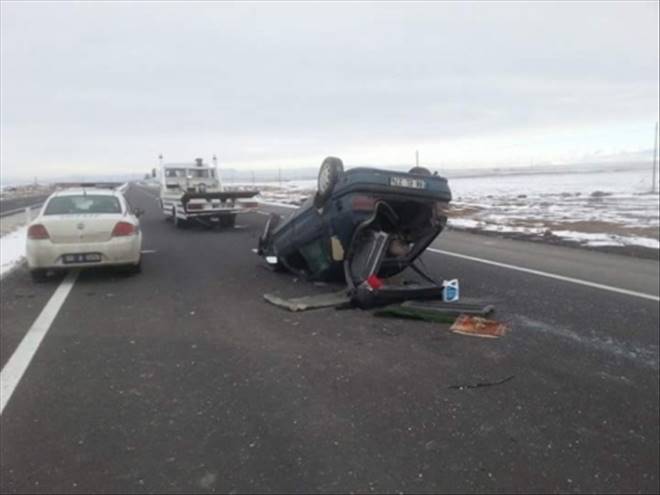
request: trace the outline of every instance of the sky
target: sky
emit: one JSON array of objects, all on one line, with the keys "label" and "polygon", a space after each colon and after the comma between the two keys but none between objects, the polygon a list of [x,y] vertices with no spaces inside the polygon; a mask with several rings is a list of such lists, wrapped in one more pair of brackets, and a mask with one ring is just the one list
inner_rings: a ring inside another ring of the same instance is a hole
[{"label": "sky", "polygon": [[10,177],[52,177],[74,173],[149,172],[161,152],[167,161],[180,162],[218,154],[221,166],[243,170],[317,166],[327,154],[341,157],[346,166],[411,164],[418,149],[422,164],[451,168],[507,166],[571,162],[652,148],[659,103],[658,2],[363,2],[304,3],[298,2],[1,2],[0,42],[0,164],[3,181]]}]

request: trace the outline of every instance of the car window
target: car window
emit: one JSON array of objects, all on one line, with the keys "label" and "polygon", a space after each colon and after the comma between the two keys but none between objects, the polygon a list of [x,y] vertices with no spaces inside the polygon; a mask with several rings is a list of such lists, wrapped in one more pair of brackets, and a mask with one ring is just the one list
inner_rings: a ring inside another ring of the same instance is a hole
[{"label": "car window", "polygon": [[184,177],[185,177],[185,173],[186,175],[185,169],[177,169],[172,168],[168,169],[165,169],[165,176],[169,178]]},{"label": "car window", "polygon": [[121,204],[117,198],[113,196],[103,195],[81,195],[77,196],[61,196],[52,198],[47,205],[44,215],[88,214],[90,213],[97,214],[116,214],[122,212]]},{"label": "car window", "polygon": [[195,178],[208,178],[209,176],[209,170],[205,169],[189,169],[188,172],[189,176]]}]

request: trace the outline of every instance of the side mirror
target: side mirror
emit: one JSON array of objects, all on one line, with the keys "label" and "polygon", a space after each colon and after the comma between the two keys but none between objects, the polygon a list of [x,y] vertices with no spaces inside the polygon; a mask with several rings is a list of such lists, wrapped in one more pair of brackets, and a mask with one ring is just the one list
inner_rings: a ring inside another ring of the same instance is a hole
[{"label": "side mirror", "polygon": [[133,211],[134,215],[139,218],[141,216],[144,214],[144,210],[140,208],[135,208]]}]

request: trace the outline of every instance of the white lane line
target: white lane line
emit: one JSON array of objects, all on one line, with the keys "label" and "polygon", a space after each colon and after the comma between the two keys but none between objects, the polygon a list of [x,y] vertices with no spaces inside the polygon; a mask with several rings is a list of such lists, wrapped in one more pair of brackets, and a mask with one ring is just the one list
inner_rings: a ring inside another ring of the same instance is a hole
[{"label": "white lane line", "polygon": [[157,251],[155,250],[150,250],[146,249],[148,250],[141,250],[141,254],[150,254],[157,253]]},{"label": "white lane line", "polygon": [[478,262],[531,274],[542,276],[576,284],[600,289],[623,294],[655,301],[660,301],[660,297],[653,295],[621,288],[606,285],[575,278],[542,271],[517,266],[475,257],[432,248],[427,248],[428,251]]},{"label": "white lane line", "polygon": [[78,275],[78,270],[71,270],[57,288],[12,355],[5,365],[0,373],[0,416],[29,365],[38,348],[74,285]]}]

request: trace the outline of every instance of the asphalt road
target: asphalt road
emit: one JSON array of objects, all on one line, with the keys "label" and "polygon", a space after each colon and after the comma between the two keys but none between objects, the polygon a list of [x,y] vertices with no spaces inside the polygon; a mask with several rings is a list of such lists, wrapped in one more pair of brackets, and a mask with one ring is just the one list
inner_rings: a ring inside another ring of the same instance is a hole
[{"label": "asphalt road", "polygon": [[[128,199],[147,212],[142,222],[145,238],[144,273],[128,277],[108,270],[81,273],[0,417],[0,491],[5,492],[493,492],[659,492],[658,301],[437,252],[424,254],[424,262],[437,276],[460,279],[462,295],[495,302],[498,318],[510,323],[513,331],[497,341],[450,334],[445,325],[378,318],[360,310],[288,313],[263,301],[264,292],[292,296],[334,290],[268,271],[252,251],[266,216],[244,215],[235,231],[178,230],[163,220],[151,193],[132,187]],[[449,232],[434,245],[436,249],[657,296],[657,262]],[[3,279],[1,290],[0,360],[3,367],[60,283],[60,279],[33,286],[24,268]],[[497,381],[513,376],[507,383],[489,387],[456,389],[451,386]]]}]

